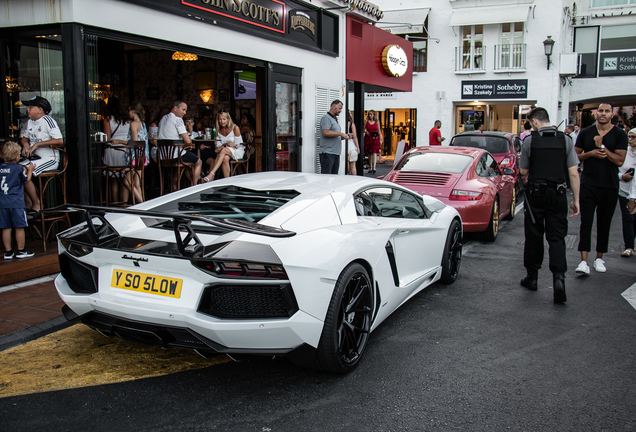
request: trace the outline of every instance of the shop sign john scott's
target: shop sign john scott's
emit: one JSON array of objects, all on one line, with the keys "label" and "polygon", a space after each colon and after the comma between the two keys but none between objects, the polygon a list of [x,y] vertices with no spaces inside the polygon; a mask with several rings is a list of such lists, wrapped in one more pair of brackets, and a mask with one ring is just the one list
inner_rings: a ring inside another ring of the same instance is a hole
[{"label": "shop sign john scott's", "polygon": [[197,9],[256,26],[279,33],[285,33],[285,3],[278,0],[181,0],[181,4]]},{"label": "shop sign john scott's", "polygon": [[508,99],[527,98],[528,80],[491,80],[469,81],[462,81],[462,99]]}]

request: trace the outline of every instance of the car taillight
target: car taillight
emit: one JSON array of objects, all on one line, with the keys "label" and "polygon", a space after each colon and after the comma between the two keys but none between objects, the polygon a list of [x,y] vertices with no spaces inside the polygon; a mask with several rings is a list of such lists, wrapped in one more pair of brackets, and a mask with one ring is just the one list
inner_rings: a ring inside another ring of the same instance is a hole
[{"label": "car taillight", "polygon": [[286,280],[289,279],[282,265],[233,261],[211,260],[193,261],[195,266],[206,272],[214,275],[218,277],[256,278]]},{"label": "car taillight", "polygon": [[458,190],[453,190],[449,197],[450,200],[465,201],[470,201],[477,200],[481,199],[483,194],[479,192],[475,192]]}]

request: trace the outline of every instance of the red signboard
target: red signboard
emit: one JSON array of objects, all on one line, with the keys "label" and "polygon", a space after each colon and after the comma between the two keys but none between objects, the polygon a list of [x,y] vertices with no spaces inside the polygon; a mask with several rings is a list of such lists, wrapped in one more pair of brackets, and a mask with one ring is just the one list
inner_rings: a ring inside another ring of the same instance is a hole
[{"label": "red signboard", "polygon": [[181,4],[256,26],[269,30],[285,34],[286,29],[285,22],[286,17],[285,4],[278,0],[181,0]]},{"label": "red signboard", "polygon": [[[413,43],[407,40],[371,25],[347,16],[346,43],[346,80],[361,82],[371,86],[367,91],[403,91],[408,92],[412,91],[413,51]],[[383,52],[388,45],[398,45],[405,52],[408,63],[406,72],[401,77],[390,76],[383,65]]]}]

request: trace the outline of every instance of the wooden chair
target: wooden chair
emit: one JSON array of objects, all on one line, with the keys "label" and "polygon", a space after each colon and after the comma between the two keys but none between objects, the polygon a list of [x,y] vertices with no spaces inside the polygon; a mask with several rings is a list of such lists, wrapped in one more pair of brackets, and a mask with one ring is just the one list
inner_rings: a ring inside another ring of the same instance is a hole
[{"label": "wooden chair", "polygon": [[58,205],[67,204],[66,187],[66,171],[68,164],[68,158],[63,144],[49,146],[59,151],[60,155],[60,160],[58,169],[44,172],[36,177],[32,177],[37,189],[41,208],[40,219],[30,219],[29,221],[32,227],[42,239],[44,253],[47,249],[47,240],[50,236],[53,228],[56,224],[61,223],[65,224],[67,229],[71,225],[68,213],[49,209]]},{"label": "wooden chair", "polygon": [[251,156],[255,151],[255,147],[253,143],[246,144],[246,147],[243,159],[239,160],[230,160],[230,176],[234,176],[234,175],[243,173],[247,174],[249,171],[249,161]]},{"label": "wooden chair", "polygon": [[[109,206],[113,205],[118,206],[126,206],[126,204],[118,200],[119,197],[114,197],[111,201],[111,179],[116,179],[119,188],[124,187],[123,180],[129,168],[129,165],[114,166],[106,165],[105,162],[103,171],[106,177],[106,190],[105,205]],[[128,149],[123,145],[115,145],[109,143],[104,146],[104,150],[108,149],[120,152],[123,160],[128,154]]]},{"label": "wooden chair", "polygon": [[[163,195],[164,181],[164,171],[168,173],[167,179],[170,181],[170,191],[173,192],[176,181],[176,190],[181,190],[181,178],[186,169],[190,169],[192,179],[193,175],[193,168],[195,164],[182,161],[181,154],[185,147],[184,143],[180,141],[164,140],[158,140],[157,145],[157,160],[159,168],[160,195]],[[193,179],[196,185],[197,179]]]}]

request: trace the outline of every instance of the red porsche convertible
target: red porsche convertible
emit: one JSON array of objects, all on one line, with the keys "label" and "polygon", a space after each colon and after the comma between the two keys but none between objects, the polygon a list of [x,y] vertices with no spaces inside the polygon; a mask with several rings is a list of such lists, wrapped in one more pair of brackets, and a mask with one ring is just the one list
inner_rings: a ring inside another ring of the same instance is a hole
[{"label": "red porsche convertible", "polygon": [[439,146],[437,147],[417,147],[405,153],[389,172],[382,178],[406,187],[420,194],[432,196],[457,209],[461,216],[464,232],[477,232],[482,240],[493,241],[497,238],[500,217],[511,219],[515,216],[516,196],[514,171],[509,168],[501,169],[497,160],[487,151],[477,148]]}]

